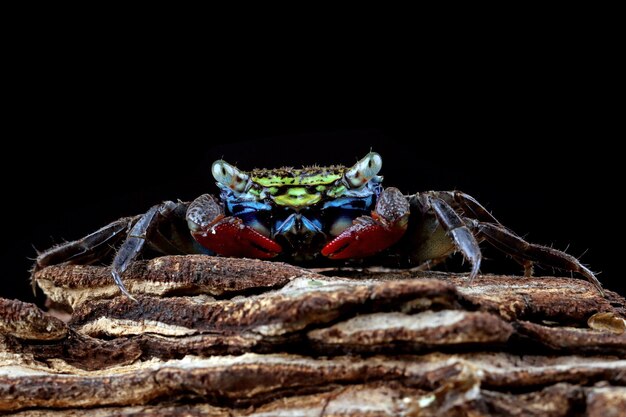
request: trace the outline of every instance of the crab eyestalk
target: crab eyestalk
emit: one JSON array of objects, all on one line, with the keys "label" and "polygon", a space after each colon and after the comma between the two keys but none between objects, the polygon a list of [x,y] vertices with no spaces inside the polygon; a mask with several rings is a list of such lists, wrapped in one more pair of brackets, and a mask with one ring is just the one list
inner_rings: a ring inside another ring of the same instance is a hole
[{"label": "crab eyestalk", "polygon": [[216,181],[220,184],[234,191],[241,192],[245,191],[249,184],[249,175],[223,160],[217,160],[212,165],[211,171]]},{"label": "crab eyestalk", "polygon": [[345,172],[344,177],[346,184],[351,188],[358,188],[366,184],[368,181],[377,176],[382,167],[382,158],[378,153],[370,152],[347,171]]}]

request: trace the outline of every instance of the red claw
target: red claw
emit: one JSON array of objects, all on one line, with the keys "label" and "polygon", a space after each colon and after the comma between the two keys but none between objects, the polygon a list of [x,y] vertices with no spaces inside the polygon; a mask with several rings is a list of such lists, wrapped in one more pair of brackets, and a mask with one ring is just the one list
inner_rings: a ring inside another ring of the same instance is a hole
[{"label": "red claw", "polygon": [[376,209],[368,216],[363,216],[354,220],[352,225],[346,229],[322,249],[321,253],[332,259],[362,258],[375,254],[389,247],[401,239],[407,229],[410,212],[409,202],[397,188],[389,187],[381,193],[376,204]]},{"label": "red claw", "polygon": [[406,229],[406,221],[400,221],[394,225],[389,225],[385,222],[368,216],[363,216],[355,220],[353,225],[348,228],[325,246],[321,251],[322,255],[332,259],[345,259],[366,257],[382,251],[398,241],[403,235]]},{"label": "red claw", "polygon": [[275,257],[282,251],[282,247],[274,241],[264,236],[253,229],[243,224],[241,219],[234,217],[226,217],[205,230],[199,230],[192,233],[193,237],[203,246],[210,250],[215,252],[220,255],[232,257],[247,257],[261,259],[267,259]]}]

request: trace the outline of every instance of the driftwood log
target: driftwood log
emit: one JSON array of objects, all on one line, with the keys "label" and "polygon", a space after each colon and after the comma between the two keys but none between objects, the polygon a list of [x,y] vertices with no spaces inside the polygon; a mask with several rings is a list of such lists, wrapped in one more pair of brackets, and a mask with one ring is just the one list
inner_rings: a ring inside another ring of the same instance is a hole
[{"label": "driftwood log", "polygon": [[35,305],[0,299],[0,413],[16,416],[371,416],[626,416],[626,300],[611,291],[603,299],[590,283],[579,279],[482,276],[469,283],[464,275],[404,271],[308,270],[280,263],[201,256],[172,256],[136,263],[126,275],[125,283],[137,302],[120,295],[104,266],[55,266],[38,271],[34,280],[47,296],[49,312],[44,313]]}]

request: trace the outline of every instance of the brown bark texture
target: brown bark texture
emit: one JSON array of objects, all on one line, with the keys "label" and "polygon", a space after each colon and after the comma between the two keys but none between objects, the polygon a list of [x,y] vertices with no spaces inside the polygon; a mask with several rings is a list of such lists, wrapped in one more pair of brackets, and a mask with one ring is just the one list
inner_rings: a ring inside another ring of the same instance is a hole
[{"label": "brown bark texture", "polygon": [[106,267],[65,265],[49,267],[37,272],[34,280],[47,296],[48,312],[21,301],[0,299],[0,414],[16,416],[317,416],[626,416],[626,300],[610,290],[603,298],[592,285],[581,279],[547,277],[535,278],[483,275],[470,282],[465,275],[381,269],[310,270],[276,262],[197,256],[169,256],[136,263],[125,275],[125,283],[137,301],[121,296]]}]

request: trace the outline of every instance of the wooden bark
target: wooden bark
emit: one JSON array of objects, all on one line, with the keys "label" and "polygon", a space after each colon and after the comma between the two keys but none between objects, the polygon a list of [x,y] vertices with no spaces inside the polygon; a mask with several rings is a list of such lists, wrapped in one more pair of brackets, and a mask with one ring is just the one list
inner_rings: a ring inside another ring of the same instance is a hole
[{"label": "wooden bark", "polygon": [[44,313],[36,306],[13,300],[0,300],[0,413],[18,416],[147,416],[170,415],[203,416],[427,416],[432,415],[515,416],[622,416],[626,407],[626,334],[623,330],[626,300],[609,290],[605,299],[586,281],[568,278],[536,278],[481,276],[469,283],[464,275],[402,271],[308,270],[280,263],[201,256],[172,256],[136,263],[124,279],[136,302],[120,295],[103,266],[54,266],[39,271],[34,278],[48,297],[49,313]]}]

